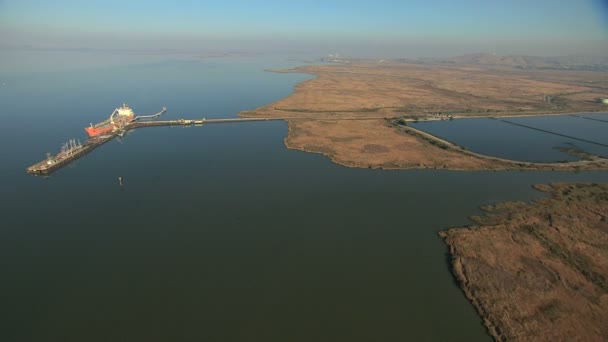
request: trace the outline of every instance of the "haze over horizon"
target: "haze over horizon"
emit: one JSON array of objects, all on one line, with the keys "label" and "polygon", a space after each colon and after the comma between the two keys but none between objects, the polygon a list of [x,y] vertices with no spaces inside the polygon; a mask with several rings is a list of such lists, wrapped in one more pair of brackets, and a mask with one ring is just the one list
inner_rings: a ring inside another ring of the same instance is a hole
[{"label": "haze over horizon", "polygon": [[43,1],[19,0],[0,0],[0,49],[76,49],[150,51],[170,51],[192,53],[257,53],[270,52],[324,54],[333,53],[357,57],[443,57],[476,52],[549,56],[580,55],[608,55],[608,0],[565,0],[559,3],[547,0],[529,1],[458,1],[316,1],[287,3],[278,1],[236,0],[219,2],[201,1],[150,2],[140,0],[125,2],[115,0],[82,2],[71,0]]}]

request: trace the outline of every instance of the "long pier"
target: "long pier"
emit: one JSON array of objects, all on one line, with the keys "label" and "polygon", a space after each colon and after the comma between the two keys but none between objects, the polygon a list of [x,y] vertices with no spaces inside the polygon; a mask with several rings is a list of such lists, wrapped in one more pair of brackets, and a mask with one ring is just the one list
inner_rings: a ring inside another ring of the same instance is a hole
[{"label": "long pier", "polygon": [[[84,144],[77,146],[69,151],[69,153],[60,153],[54,156],[50,156],[43,160],[27,168],[26,172],[31,175],[49,175],[85,155],[89,153],[96,148],[111,140],[127,131],[139,128],[149,127],[170,126],[197,126],[205,124],[236,123],[245,122],[268,121],[277,121],[293,119],[339,120],[378,120],[384,118],[376,117],[367,118],[363,117],[336,118],[324,117],[296,116],[292,117],[263,118],[233,118],[211,119],[186,119],[155,121],[132,121],[119,130],[106,135],[88,139]],[[492,118],[511,124],[565,137],[606,147],[608,145],[574,137],[512,122],[504,119],[504,116],[493,117]],[[605,120],[584,117],[577,115],[579,113],[560,113],[552,115],[569,115],[587,119],[606,122]],[[533,114],[525,116],[539,116],[548,114]],[[148,117],[155,117],[159,114],[157,114]],[[166,112],[165,107],[161,113]],[[482,116],[477,116],[474,118],[479,118]],[[467,117],[457,117],[458,119]]]},{"label": "long pier", "polygon": [[130,130],[138,128],[163,126],[192,125],[212,124],[225,123],[251,122],[256,121],[274,121],[283,120],[283,118],[225,118],[223,119],[201,119],[187,120],[183,119],[175,120],[153,121],[143,122],[133,122],[126,126],[124,130]]},{"label": "long pier", "polygon": [[176,120],[154,121],[134,121],[126,125],[120,130],[101,136],[90,138],[83,144],[75,147],[66,152],[62,152],[54,156],[49,156],[45,159],[27,168],[26,172],[31,175],[39,175],[46,176],[68,165],[74,161],[89,153],[93,150],[127,131],[139,128],[149,127],[170,126],[185,126],[209,124],[232,123],[264,121],[274,121],[283,120],[283,118],[228,118],[224,119],[200,119],[188,120],[182,119]]}]

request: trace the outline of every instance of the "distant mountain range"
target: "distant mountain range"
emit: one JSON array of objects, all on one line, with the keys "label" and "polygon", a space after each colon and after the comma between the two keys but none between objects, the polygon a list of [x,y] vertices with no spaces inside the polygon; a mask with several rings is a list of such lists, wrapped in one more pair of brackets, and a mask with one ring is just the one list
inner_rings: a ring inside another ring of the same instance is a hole
[{"label": "distant mountain range", "polygon": [[415,60],[418,62],[429,63],[468,65],[475,65],[502,66],[523,69],[582,70],[608,70],[608,57],[580,56],[548,57],[526,56],[513,55],[511,56],[502,56],[494,54],[480,53],[474,53],[455,57],[445,58],[427,58]]}]

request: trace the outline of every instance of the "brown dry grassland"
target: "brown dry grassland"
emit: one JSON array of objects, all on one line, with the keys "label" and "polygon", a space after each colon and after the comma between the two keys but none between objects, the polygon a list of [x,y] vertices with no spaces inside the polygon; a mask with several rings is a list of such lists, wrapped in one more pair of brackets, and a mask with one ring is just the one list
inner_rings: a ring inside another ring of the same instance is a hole
[{"label": "brown dry grassland", "polygon": [[541,199],[529,204],[519,202],[502,204],[485,208],[488,212],[487,216],[473,218],[480,226],[452,229],[441,233],[449,247],[452,263],[453,272],[466,295],[475,306],[492,336],[498,341],[605,341],[608,337],[608,252],[608,184],[561,184],[536,187],[542,191],[549,192],[551,197]]},{"label": "brown dry grassland", "polygon": [[608,72],[573,71],[522,70],[503,67],[432,65],[387,62],[338,65],[307,66],[278,72],[292,72],[313,74],[318,77],[298,84],[294,93],[278,101],[251,111],[241,112],[242,116],[285,118],[289,124],[289,135],[285,142],[288,147],[311,152],[323,153],[337,163],[351,167],[394,168],[443,168],[459,170],[548,169],[607,169],[608,163],[604,160],[564,165],[537,165],[487,158],[454,148],[447,149],[432,143],[433,137],[423,138],[419,132],[411,128],[400,127],[383,118],[404,117],[408,119],[432,117],[436,113],[451,113],[455,118],[469,116],[524,115],[544,113],[576,112],[605,110],[603,105],[593,101],[596,97],[608,96]]},{"label": "brown dry grassland", "polygon": [[[452,117],[529,115],[605,111],[607,107],[594,100],[599,97],[608,97],[608,71],[523,70],[509,67],[492,67],[476,65],[434,65],[376,62],[341,65],[308,66],[284,71],[314,74],[316,78],[298,84],[293,94],[274,103],[239,114],[243,116],[285,118],[290,126],[285,145],[291,148],[324,154],[336,163],[347,166],[391,169],[426,168],[441,168],[457,170],[608,170],[608,159],[582,154],[583,161],[564,163],[528,163],[480,155],[408,126],[406,121],[445,118],[449,113]],[[454,273],[467,297],[477,309],[490,333],[496,340],[571,341],[602,341],[608,338],[608,214],[608,185],[555,184],[538,188],[552,196],[532,203],[509,203],[487,208],[488,215],[475,218],[479,227],[451,229],[441,234],[449,245]]]}]

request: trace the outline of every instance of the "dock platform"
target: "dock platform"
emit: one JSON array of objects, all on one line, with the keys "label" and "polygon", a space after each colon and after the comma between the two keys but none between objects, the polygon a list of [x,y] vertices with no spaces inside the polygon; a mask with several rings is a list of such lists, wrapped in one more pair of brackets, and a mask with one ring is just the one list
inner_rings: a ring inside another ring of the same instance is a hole
[{"label": "dock platform", "polygon": [[119,133],[113,133],[111,134],[88,139],[85,143],[80,146],[74,148],[68,152],[62,152],[54,156],[50,156],[43,160],[27,168],[26,172],[31,175],[39,175],[46,176],[69,164],[79,158],[89,153],[96,148],[115,138]]},{"label": "dock platform", "polygon": [[203,119],[188,120],[184,119],[163,121],[134,121],[121,128],[121,130],[115,131],[106,135],[90,138],[81,145],[77,145],[73,146],[68,150],[63,151],[53,156],[49,156],[45,159],[27,168],[26,172],[31,175],[42,176],[47,176],[56,171],[68,165],[74,161],[89,153],[93,150],[127,131],[147,127],[172,126],[184,126],[209,124],[230,123],[260,121],[268,121],[283,120],[279,118],[237,118],[215,119]]}]

